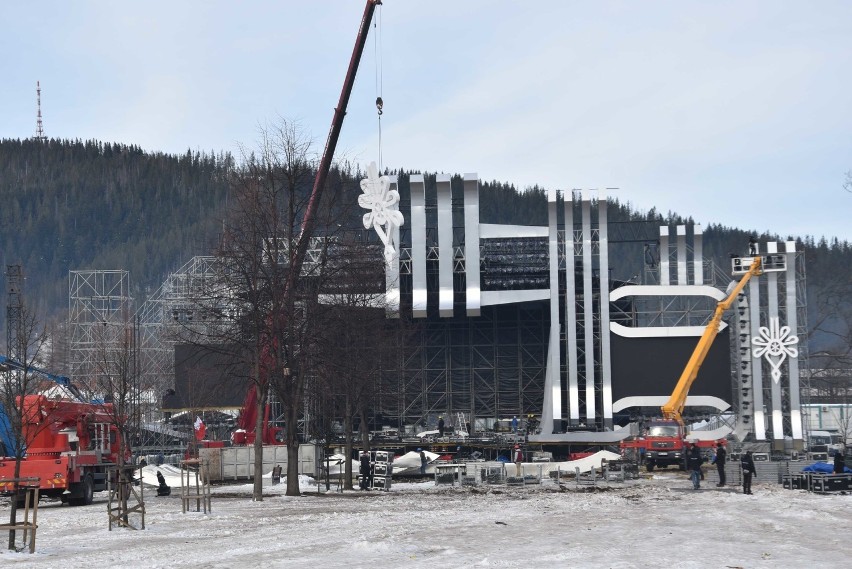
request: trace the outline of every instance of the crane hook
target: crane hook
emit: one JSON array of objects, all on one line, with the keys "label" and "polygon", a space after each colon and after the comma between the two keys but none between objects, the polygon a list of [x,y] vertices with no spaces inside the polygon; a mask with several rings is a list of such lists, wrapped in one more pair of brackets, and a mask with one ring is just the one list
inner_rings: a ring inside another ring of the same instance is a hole
[{"label": "crane hook", "polygon": [[377,97],[376,101],[376,105],[378,112],[379,116],[383,114],[383,101],[381,97]]}]

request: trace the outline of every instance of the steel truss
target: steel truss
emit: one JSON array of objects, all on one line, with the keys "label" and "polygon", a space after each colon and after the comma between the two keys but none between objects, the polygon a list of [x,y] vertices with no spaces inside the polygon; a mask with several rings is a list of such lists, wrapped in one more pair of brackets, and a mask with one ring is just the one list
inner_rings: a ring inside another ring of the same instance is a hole
[{"label": "steel truss", "polygon": [[128,330],[132,321],[132,298],[130,294],[130,276],[127,270],[90,270],[86,271],[70,271],[69,276],[69,348],[70,356],[69,377],[84,393],[101,396],[106,394],[97,394],[94,379],[102,368],[97,361],[115,349],[128,344]]},{"label": "steel truss", "polygon": [[538,413],[542,405],[549,325],[546,302],[534,302],[483,308],[481,316],[476,318],[429,319],[420,323],[415,334],[399,343],[396,359],[386,368],[373,411],[382,415],[388,424],[410,431],[435,426],[439,415],[444,415],[448,426],[462,412],[476,429],[491,428],[495,420],[509,416]]}]

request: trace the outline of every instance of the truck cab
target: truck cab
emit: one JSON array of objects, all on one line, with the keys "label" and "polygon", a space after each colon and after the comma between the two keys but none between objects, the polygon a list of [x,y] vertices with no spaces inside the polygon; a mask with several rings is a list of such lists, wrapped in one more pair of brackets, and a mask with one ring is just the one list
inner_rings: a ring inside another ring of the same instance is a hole
[{"label": "truck cab", "polygon": [[646,432],[645,438],[646,442],[644,459],[647,470],[652,472],[655,467],[664,467],[675,465],[682,469],[684,468],[684,459],[685,441],[683,428],[678,422],[669,420],[654,420],[649,423]]},{"label": "truck cab", "polygon": [[636,439],[622,441],[621,446],[623,450],[631,449],[638,452],[641,461],[649,472],[655,469],[674,465],[683,470],[685,466],[684,458],[685,446],[684,430],[681,424],[675,420],[657,419],[648,422],[643,432]]},{"label": "truck cab", "polygon": [[809,433],[807,437],[807,449],[808,453],[825,453],[827,457],[833,456],[838,452],[843,452],[845,447],[842,435],[838,432],[825,431],[821,430],[814,430]]}]

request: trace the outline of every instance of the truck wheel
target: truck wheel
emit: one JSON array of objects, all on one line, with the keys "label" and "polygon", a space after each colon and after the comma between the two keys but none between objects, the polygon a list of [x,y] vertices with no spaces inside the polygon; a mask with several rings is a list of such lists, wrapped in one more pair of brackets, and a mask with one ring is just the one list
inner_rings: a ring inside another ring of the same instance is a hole
[{"label": "truck wheel", "polygon": [[68,503],[72,506],[90,505],[93,501],[94,487],[94,482],[91,474],[86,474],[83,479],[78,485],[79,495],[73,498],[69,498]]},{"label": "truck wheel", "polygon": [[652,472],[654,470],[655,466],[655,465],[654,461],[649,461],[647,462],[646,463],[646,469],[648,472]]}]

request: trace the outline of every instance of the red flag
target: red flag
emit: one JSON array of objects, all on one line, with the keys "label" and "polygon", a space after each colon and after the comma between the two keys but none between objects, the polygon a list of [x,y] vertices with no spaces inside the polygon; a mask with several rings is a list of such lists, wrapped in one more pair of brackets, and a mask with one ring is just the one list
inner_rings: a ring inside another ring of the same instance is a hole
[{"label": "red flag", "polygon": [[206,432],[206,427],[203,422],[201,418],[197,416],[194,424],[195,434],[196,440],[200,441],[204,439]]}]

